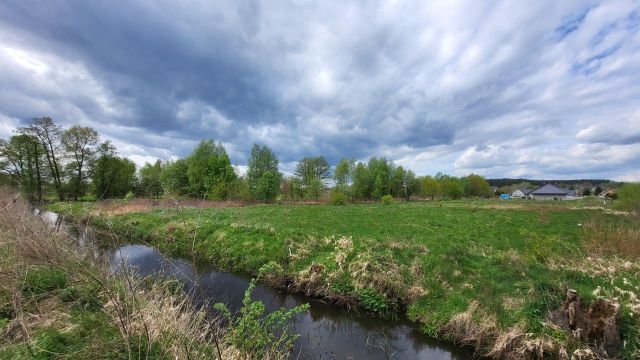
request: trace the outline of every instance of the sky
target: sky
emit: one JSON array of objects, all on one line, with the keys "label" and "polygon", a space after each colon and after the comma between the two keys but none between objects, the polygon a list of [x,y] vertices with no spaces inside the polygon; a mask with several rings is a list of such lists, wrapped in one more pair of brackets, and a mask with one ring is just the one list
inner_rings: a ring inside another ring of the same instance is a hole
[{"label": "sky", "polygon": [[211,138],[224,144],[233,163],[244,169],[253,142],[270,146],[278,156],[282,171],[290,174],[301,157],[324,155],[334,166],[341,157],[364,161],[373,156],[383,156],[422,175],[440,172],[456,175],[474,173],[489,177],[522,177],[539,179],[604,178],[626,181],[640,180],[640,1],[632,1],[314,1],[178,1],[166,0],[119,2],[95,0],[59,1],[3,0],[0,5],[0,137],[7,138],[16,127],[33,117],[49,116],[64,127],[79,124],[96,128],[103,139],[112,139],[120,154],[138,163],[186,156],[201,139]]}]

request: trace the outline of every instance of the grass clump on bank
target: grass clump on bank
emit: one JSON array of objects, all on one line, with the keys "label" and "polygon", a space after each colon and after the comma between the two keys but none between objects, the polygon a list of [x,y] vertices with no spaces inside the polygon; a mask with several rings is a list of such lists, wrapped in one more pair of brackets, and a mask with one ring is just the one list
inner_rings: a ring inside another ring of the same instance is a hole
[{"label": "grass clump on bank", "polygon": [[[195,307],[187,296],[172,282],[138,277],[126,270],[114,276],[100,257],[96,257],[63,232],[54,231],[39,217],[32,215],[29,205],[19,201],[4,207],[14,198],[12,191],[0,188],[0,237],[0,359],[26,358],[45,359],[59,358],[100,359],[185,359],[190,358],[225,359],[243,359],[251,356],[243,349],[238,348],[231,342],[235,328],[223,326],[219,319],[211,316],[202,308]],[[288,358],[289,348],[276,344],[269,344],[262,347],[263,358],[279,359]],[[251,302],[253,306],[259,306],[260,302]],[[289,339],[290,335],[285,331],[283,336]]]},{"label": "grass clump on bank", "polygon": [[[90,210],[92,223],[132,238],[150,243],[166,253],[212,261],[222,268],[255,274],[265,266],[273,271],[266,282],[310,295],[326,298],[348,307],[360,307],[377,314],[405,313],[420,325],[424,333],[449,339],[473,346],[481,353],[493,357],[525,358],[539,354],[556,357],[594,345],[589,339],[575,340],[563,314],[567,289],[578,290],[584,309],[605,299],[617,301],[620,307],[623,346],[621,357],[637,358],[640,347],[633,340],[634,329],[639,328],[640,304],[636,295],[640,286],[640,261],[622,245],[616,251],[609,246],[610,229],[621,229],[616,241],[621,244],[633,244],[635,240],[628,238],[637,228],[637,219],[566,202],[509,202],[465,200],[443,202],[379,204],[298,206],[271,205],[212,209],[187,208],[179,209],[150,207],[132,212],[119,211],[111,204],[108,212],[100,212],[100,203]],[[64,211],[64,203],[54,209]]]}]

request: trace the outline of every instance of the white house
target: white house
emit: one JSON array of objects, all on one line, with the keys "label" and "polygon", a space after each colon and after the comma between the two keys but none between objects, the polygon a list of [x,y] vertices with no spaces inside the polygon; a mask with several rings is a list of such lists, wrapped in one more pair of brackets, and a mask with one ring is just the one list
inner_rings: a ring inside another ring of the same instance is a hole
[{"label": "white house", "polygon": [[531,190],[527,189],[517,189],[510,194],[511,198],[526,198]]}]

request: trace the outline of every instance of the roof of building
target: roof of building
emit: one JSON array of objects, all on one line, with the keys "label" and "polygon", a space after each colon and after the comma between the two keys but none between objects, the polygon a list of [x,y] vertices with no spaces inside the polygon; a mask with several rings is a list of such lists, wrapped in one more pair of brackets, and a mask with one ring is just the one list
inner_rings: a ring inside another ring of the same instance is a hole
[{"label": "roof of building", "polygon": [[553,185],[549,184],[546,184],[536,189],[529,192],[529,194],[538,195],[565,195],[567,194],[567,190],[559,188]]}]

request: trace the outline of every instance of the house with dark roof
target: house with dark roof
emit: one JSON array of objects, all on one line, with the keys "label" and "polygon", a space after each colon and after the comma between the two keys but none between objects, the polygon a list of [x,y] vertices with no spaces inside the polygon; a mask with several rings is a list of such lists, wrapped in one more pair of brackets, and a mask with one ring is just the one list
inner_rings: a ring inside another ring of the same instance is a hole
[{"label": "house with dark roof", "polygon": [[550,184],[546,184],[542,186],[529,192],[529,197],[538,200],[565,200],[574,198],[573,196],[569,197],[568,196],[569,191],[565,189],[560,188]]}]

